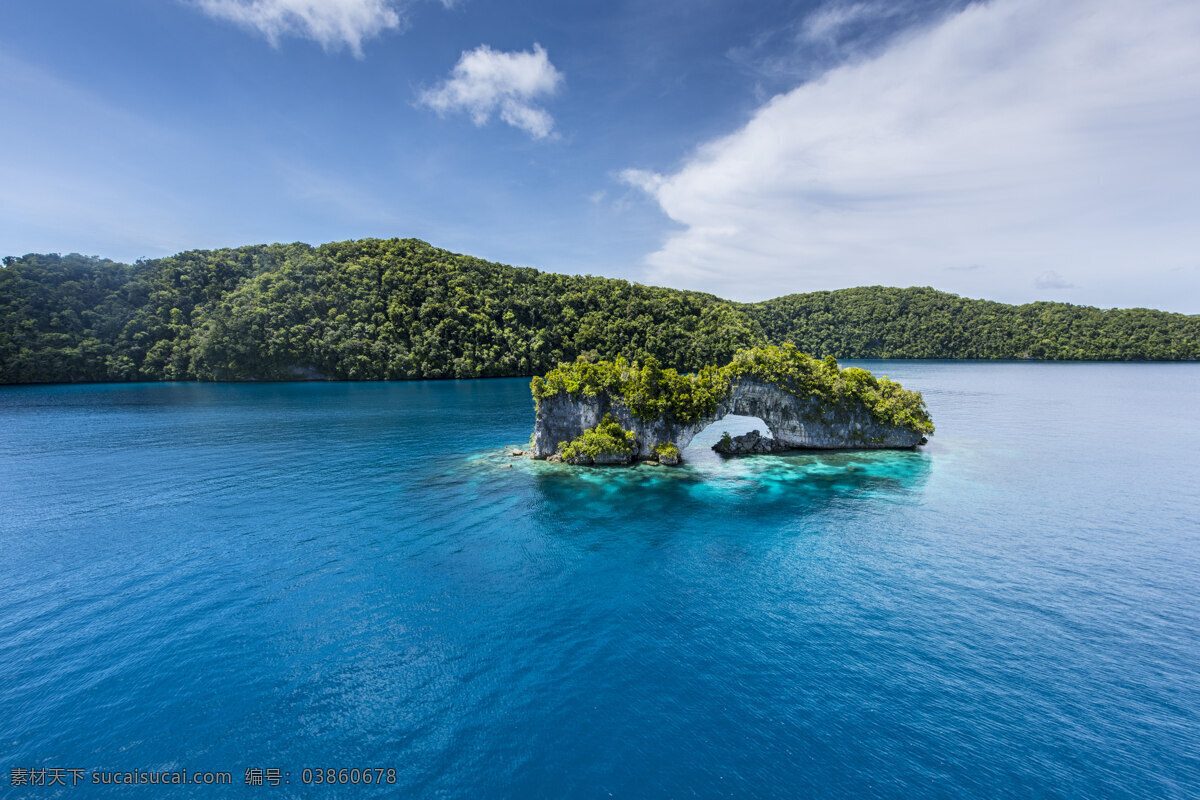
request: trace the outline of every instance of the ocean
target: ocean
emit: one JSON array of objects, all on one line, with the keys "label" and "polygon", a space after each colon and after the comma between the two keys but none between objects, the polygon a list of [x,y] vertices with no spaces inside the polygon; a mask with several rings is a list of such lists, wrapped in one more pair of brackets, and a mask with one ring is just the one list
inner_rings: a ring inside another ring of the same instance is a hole
[{"label": "ocean", "polygon": [[[527,379],[395,383],[151,384],[0,387],[0,797],[447,797],[1198,798],[1200,780],[1200,364],[853,362],[924,393],[938,432],[918,451],[804,453],[724,459],[707,449],[721,434],[763,427],[750,419],[721,420],[685,451],[682,468],[573,468],[506,456],[503,448],[527,442],[534,419]],[[185,775],[228,776],[229,785],[108,785],[103,778]],[[66,785],[24,785],[49,774]]]}]

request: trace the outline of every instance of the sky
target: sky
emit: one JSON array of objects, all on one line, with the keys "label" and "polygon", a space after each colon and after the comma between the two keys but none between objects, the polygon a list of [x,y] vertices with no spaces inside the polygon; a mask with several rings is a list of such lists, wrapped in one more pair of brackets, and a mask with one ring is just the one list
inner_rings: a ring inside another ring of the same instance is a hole
[{"label": "sky", "polygon": [[7,0],[0,7],[0,255],[77,251],[128,262],[187,250],[258,243],[408,237],[502,263],[705,291],[738,301],[861,285],[928,286],[966,296],[1018,303],[1043,300],[1200,313],[1200,4],[1192,0],[763,0],[572,0]]}]

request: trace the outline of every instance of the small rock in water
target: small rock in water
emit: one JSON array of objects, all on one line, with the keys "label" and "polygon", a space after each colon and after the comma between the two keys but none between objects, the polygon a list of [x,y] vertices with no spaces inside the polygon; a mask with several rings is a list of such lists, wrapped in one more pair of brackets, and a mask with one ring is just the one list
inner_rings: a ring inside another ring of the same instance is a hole
[{"label": "small rock in water", "polygon": [[760,431],[754,430],[740,436],[730,437],[726,434],[712,449],[717,452],[724,455],[759,454],[769,453],[783,449],[774,438],[761,436]]},{"label": "small rock in water", "polygon": [[516,457],[525,455],[525,452],[519,449],[513,449],[510,456]]}]

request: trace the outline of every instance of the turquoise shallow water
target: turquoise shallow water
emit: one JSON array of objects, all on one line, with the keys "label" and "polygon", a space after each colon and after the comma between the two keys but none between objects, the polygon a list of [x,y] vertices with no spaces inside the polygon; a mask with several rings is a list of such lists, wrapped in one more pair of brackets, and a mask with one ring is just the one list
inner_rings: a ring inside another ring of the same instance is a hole
[{"label": "turquoise shallow water", "polygon": [[[1200,365],[863,362],[925,393],[939,431],[923,451],[724,459],[693,446],[686,469],[572,470],[500,456],[500,448],[526,440],[533,418],[525,380],[381,384],[129,385],[0,388],[0,796],[344,796],[349,791],[302,786],[303,768],[395,768],[395,786],[358,788],[356,795],[454,797],[930,797],[1193,798],[1200,788]],[[13,767],[100,770],[230,770],[234,787],[26,789],[9,785]],[[292,781],[284,787],[244,787],[246,768],[280,768]]]}]

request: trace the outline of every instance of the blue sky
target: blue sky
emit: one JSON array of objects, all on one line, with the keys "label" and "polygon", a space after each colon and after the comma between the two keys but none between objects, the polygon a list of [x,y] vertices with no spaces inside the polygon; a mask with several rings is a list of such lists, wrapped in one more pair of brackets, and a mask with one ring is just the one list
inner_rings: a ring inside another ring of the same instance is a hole
[{"label": "blue sky", "polygon": [[0,254],[80,251],[127,261],[185,250],[262,242],[406,236],[504,263],[704,290],[740,300],[866,284],[923,285],[1012,303],[1039,299],[1200,312],[1200,6],[1191,0],[992,0],[845,0],[830,2],[484,2],[477,0],[14,0],[0,7]]}]

